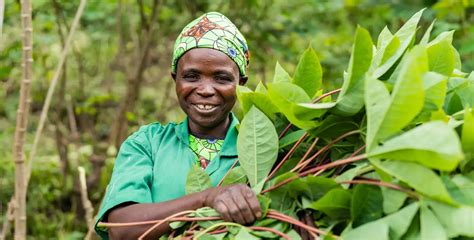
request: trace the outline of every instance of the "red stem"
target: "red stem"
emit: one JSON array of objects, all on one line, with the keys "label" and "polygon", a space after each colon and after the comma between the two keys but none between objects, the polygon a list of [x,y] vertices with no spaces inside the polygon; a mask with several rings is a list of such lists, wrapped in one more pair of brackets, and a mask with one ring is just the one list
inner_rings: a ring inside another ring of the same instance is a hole
[{"label": "red stem", "polygon": [[315,139],[308,150],[306,151],[304,155],[301,159],[295,166],[295,167],[299,165],[305,161],[308,156],[314,148],[319,139],[320,138],[315,138]]},{"label": "red stem", "polygon": [[[319,229],[310,226],[302,222],[284,214],[272,209],[268,211],[267,218],[271,218],[289,223],[300,227],[308,231],[322,235],[328,235],[328,233]],[[339,237],[334,235],[332,236],[336,238],[337,239],[339,239]]]},{"label": "red stem", "polygon": [[309,134],[305,133],[304,133],[293,146],[290,150],[285,156],[273,170],[267,177],[265,181],[267,181],[273,177],[279,169],[283,166],[284,162],[286,162],[296,149],[307,136]]},{"label": "red stem", "polygon": [[312,157],[305,161],[295,166],[291,171],[292,172],[296,171],[300,169],[304,169],[307,165],[315,159],[322,153],[326,151],[336,143],[349,136],[361,132],[358,130],[353,130],[342,135],[332,141],[328,144],[322,148],[315,154]]},{"label": "red stem", "polygon": [[[101,222],[99,226],[110,227],[126,227],[143,225],[147,225],[156,224],[164,220],[159,219],[161,220],[142,221],[138,222],[120,223],[105,223]],[[222,219],[219,217],[173,217],[175,218],[168,219],[167,222],[186,221],[186,222],[195,221],[206,221],[217,220]]]},{"label": "red stem", "polygon": [[323,94],[314,100],[313,103],[317,103],[326,97],[332,95],[341,91],[341,88],[337,89],[331,91],[324,94]]},{"label": "red stem", "polygon": [[419,197],[416,193],[407,189],[403,188],[398,185],[386,182],[380,181],[374,179],[372,180],[350,180],[337,182],[340,184],[361,184],[374,185],[382,187],[386,187],[403,192],[410,196],[415,198],[418,199]]},{"label": "red stem", "polygon": [[249,227],[249,228],[255,231],[265,231],[275,233],[277,235],[278,235],[286,240],[291,240],[291,238],[287,235],[282,232],[279,231],[275,229],[265,227],[253,226]]},{"label": "red stem", "polygon": [[291,177],[282,181],[278,183],[273,186],[266,189],[261,192],[262,194],[273,190],[281,186],[294,180],[319,171],[319,170],[326,169],[346,164],[365,159],[366,155],[364,153],[363,155],[353,156],[355,157],[350,157],[346,159],[337,160],[333,162],[313,168],[306,171],[302,173],[298,174],[298,176]]},{"label": "red stem", "polygon": [[282,139],[280,138],[284,138],[283,137],[290,129],[293,125],[291,124],[292,123],[288,124],[285,128],[280,134],[278,138],[280,140]]}]

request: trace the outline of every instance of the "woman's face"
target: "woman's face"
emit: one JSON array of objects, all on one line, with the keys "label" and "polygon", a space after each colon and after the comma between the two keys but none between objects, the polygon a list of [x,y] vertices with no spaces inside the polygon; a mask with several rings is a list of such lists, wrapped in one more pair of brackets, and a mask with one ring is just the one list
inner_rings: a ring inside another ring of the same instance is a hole
[{"label": "woman's face", "polygon": [[235,103],[236,99],[236,87],[239,82],[239,70],[236,64],[225,54],[217,50],[205,48],[196,48],[187,52],[180,58],[178,62],[176,75],[174,76],[176,83],[176,92],[181,107],[189,118],[189,125],[191,133],[204,136],[211,136],[217,138],[221,138],[225,136],[229,120],[228,115]]}]

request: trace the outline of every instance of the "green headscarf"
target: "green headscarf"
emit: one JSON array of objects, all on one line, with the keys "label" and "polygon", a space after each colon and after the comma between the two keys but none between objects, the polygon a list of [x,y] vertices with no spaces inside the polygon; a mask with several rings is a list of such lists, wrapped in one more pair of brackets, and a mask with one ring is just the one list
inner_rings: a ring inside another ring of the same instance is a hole
[{"label": "green headscarf", "polygon": [[172,72],[176,74],[177,64],[180,57],[189,50],[195,48],[211,48],[222,52],[229,56],[237,65],[242,76],[247,76],[247,70],[250,56],[245,38],[243,36],[234,24],[226,17],[222,14],[217,12],[209,12],[190,22],[182,31],[176,41],[174,47],[172,65]]}]

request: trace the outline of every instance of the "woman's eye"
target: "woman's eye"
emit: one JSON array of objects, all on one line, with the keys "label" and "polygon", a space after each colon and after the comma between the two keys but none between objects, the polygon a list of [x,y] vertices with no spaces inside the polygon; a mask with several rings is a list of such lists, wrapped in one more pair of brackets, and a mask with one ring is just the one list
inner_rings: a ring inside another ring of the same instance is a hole
[{"label": "woman's eye", "polygon": [[228,77],[224,76],[217,76],[216,79],[220,81],[224,81],[227,82],[232,81],[232,79]]},{"label": "woman's eye", "polygon": [[197,80],[198,79],[198,75],[192,74],[188,75],[184,75],[183,78],[187,80]]}]

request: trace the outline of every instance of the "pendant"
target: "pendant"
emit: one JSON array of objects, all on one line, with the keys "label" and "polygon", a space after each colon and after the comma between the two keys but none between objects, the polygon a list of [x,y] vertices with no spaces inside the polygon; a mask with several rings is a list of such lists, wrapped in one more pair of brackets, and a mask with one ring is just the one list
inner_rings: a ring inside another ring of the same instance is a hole
[{"label": "pendant", "polygon": [[208,165],[208,162],[204,157],[200,156],[199,159],[200,164],[202,169],[206,169]]}]

